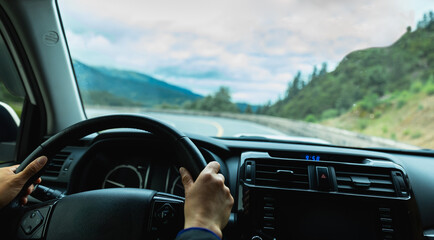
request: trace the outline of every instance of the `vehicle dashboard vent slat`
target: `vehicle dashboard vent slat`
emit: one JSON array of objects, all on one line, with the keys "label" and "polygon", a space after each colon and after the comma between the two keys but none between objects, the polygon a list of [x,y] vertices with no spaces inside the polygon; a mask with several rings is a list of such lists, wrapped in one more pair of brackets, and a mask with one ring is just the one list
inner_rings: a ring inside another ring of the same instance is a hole
[{"label": "vehicle dashboard vent slat", "polygon": [[240,175],[243,185],[248,188],[267,189],[298,191],[313,193],[321,192],[339,195],[368,197],[393,199],[396,198],[403,198],[407,199],[411,198],[411,190],[405,170],[400,166],[391,161],[387,161],[383,159],[378,159],[366,158],[362,161],[355,163],[355,161],[342,162],[330,161],[313,161],[296,158],[284,158],[272,157],[268,154],[263,152],[246,152],[241,155],[241,163]]},{"label": "vehicle dashboard vent slat", "polygon": [[307,164],[301,163],[297,161],[286,160],[266,159],[255,159],[254,179],[254,183],[256,186],[271,187],[279,188],[300,189],[309,189],[309,181],[308,168]]},{"label": "vehicle dashboard vent slat", "polygon": [[339,166],[335,168],[337,187],[337,191],[344,193],[358,194],[378,196],[383,196],[390,197],[397,196],[397,194],[392,176],[392,172],[390,169],[382,168],[370,168],[350,166],[347,167],[343,166]]},{"label": "vehicle dashboard vent slat", "polygon": [[48,165],[43,175],[43,177],[55,177],[59,176],[59,174],[66,159],[70,156],[71,152],[61,151],[54,156],[51,161]]}]

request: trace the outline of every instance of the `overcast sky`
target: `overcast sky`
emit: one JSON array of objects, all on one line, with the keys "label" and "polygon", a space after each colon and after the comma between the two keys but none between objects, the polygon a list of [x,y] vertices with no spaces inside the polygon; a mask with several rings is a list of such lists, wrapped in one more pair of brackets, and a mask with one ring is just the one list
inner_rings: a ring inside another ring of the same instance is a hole
[{"label": "overcast sky", "polygon": [[204,95],[212,93],[222,85],[230,87],[234,101],[262,104],[270,100],[274,101],[283,94],[288,83],[300,69],[305,77],[312,71],[314,65],[320,66],[322,62],[327,62],[331,71],[345,55],[354,50],[390,45],[404,33],[408,25],[414,27],[425,12],[434,9],[434,0],[284,0],[144,0],[132,1],[122,0],[58,0],[72,57],[90,65],[111,67],[138,71]]}]

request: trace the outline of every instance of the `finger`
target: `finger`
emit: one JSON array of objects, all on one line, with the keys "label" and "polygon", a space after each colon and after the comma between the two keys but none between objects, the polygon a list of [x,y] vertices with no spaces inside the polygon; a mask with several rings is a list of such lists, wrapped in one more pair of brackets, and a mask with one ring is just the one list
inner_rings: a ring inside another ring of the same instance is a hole
[{"label": "finger", "polygon": [[42,169],[45,164],[46,164],[47,160],[48,159],[44,156],[42,156],[33,161],[21,172],[17,174],[18,178],[19,178],[25,182]]},{"label": "finger", "polygon": [[33,183],[36,185],[41,183],[43,181],[41,180],[43,179],[39,178]]},{"label": "finger", "polygon": [[34,190],[34,186],[32,183],[32,185],[28,187],[27,191],[27,195],[30,195]]},{"label": "finger", "polygon": [[22,198],[21,199],[21,204],[23,205],[27,204],[28,201],[27,196]]},{"label": "finger", "polygon": [[233,198],[231,194],[230,189],[226,186],[224,187],[224,191],[226,194],[228,198],[229,196],[229,200],[231,197],[233,201]]},{"label": "finger", "polygon": [[223,182],[225,182],[225,178],[223,174],[219,173],[218,172],[217,176],[222,179]]},{"label": "finger", "polygon": [[23,205],[27,204],[28,200],[28,196],[34,191],[34,186],[33,184],[27,188],[26,193],[21,199],[21,204]]},{"label": "finger", "polygon": [[218,173],[220,169],[220,164],[218,162],[214,161],[213,161],[209,163],[208,164],[203,171],[204,172]]},{"label": "finger", "polygon": [[191,175],[188,171],[188,170],[183,167],[181,167],[179,171],[181,176],[182,182],[183,185],[186,193],[187,193],[193,184],[194,183],[193,179]]}]

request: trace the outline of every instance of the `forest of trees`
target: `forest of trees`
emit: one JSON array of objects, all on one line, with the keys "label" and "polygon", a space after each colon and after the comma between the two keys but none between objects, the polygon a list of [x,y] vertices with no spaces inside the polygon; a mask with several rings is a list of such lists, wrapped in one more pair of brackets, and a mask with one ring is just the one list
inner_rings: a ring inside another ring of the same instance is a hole
[{"label": "forest of trees", "polygon": [[204,111],[225,112],[239,112],[239,109],[233,101],[232,103],[230,89],[227,87],[221,86],[218,91],[213,94],[207,96],[203,98],[190,102],[185,103],[184,106],[187,109]]},{"label": "forest of trees", "polygon": [[371,111],[381,99],[393,93],[408,90],[414,84],[427,88],[427,92],[434,93],[434,55],[434,13],[429,11],[417,25],[417,29],[413,32],[409,26],[406,33],[390,47],[380,48],[373,48],[352,52],[345,57],[333,72],[328,72],[326,62],[318,69],[315,65],[311,74],[305,79],[299,71],[289,83],[284,97],[272,104],[267,104],[258,109],[258,113],[297,119],[312,121],[338,116],[356,105],[366,111]]},{"label": "forest of trees", "polygon": [[411,88],[423,88],[429,95],[434,94],[434,46],[433,42],[434,36],[434,13],[429,11],[417,25],[417,29],[413,32],[409,26],[406,33],[391,46],[382,48],[372,48],[353,52],[347,55],[333,71],[329,73],[326,61],[319,66],[313,66],[312,72],[305,77],[299,70],[288,84],[284,96],[272,104],[271,102],[255,108],[255,112],[249,105],[241,109],[231,101],[230,89],[222,86],[217,92],[206,97],[183,105],[189,109],[207,111],[219,111],[263,114],[310,121],[316,121],[336,117],[355,107],[370,114],[381,101],[380,100],[393,94],[405,96],[407,91]]},{"label": "forest of trees", "polygon": [[422,19],[418,22],[417,27],[417,29],[423,29],[429,27],[429,26],[433,21],[434,23],[434,12],[432,11],[429,12],[424,14]]}]

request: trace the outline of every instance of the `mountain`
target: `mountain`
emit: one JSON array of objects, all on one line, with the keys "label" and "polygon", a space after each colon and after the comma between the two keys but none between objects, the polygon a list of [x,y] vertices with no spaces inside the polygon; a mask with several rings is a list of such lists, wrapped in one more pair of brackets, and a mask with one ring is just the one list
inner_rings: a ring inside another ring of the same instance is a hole
[{"label": "mountain", "polygon": [[161,104],[180,105],[187,101],[193,101],[203,97],[184,88],[169,84],[163,81],[141,73],[130,71],[120,70],[103,67],[95,67],[87,65],[77,60],[73,60],[74,67],[78,83],[84,102],[88,104],[138,106],[153,107]]},{"label": "mountain", "polygon": [[314,70],[307,85],[302,82],[299,73],[289,85],[284,98],[272,104],[262,106],[257,112],[313,122],[318,122],[325,125],[357,132],[362,134],[386,138],[429,149],[434,147],[434,50],[434,14],[430,14],[431,18],[420,23],[414,32],[408,27],[406,33],[390,46],[379,48],[371,48],[353,52],[347,55],[332,72],[327,72],[324,66],[320,71]]},{"label": "mountain", "polygon": [[304,86],[290,86],[287,91],[287,96],[275,103],[261,108],[262,113],[297,119],[303,119],[318,120],[324,117],[343,114],[355,106],[359,106],[368,113],[373,111],[377,103],[395,93],[409,90],[414,83],[423,86],[427,86],[429,80],[434,74],[434,20],[413,31],[409,27],[402,37],[389,47],[373,48],[352,52],[342,60],[333,72],[321,71],[312,73],[311,81]]}]

